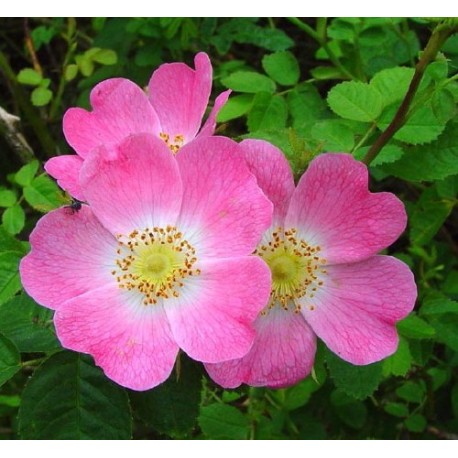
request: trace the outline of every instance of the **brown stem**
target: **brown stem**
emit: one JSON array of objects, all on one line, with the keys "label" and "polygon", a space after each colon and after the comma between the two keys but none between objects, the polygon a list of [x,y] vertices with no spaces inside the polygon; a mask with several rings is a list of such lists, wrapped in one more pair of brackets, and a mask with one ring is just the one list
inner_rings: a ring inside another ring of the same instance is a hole
[{"label": "brown stem", "polygon": [[392,121],[386,129],[378,138],[366,154],[363,160],[365,164],[369,165],[382,149],[403,125],[405,124],[411,103],[417,91],[427,66],[430,62],[434,60],[438,52],[447,38],[458,30],[457,26],[448,26],[440,24],[434,30],[415,68],[415,72],[406,95]]}]

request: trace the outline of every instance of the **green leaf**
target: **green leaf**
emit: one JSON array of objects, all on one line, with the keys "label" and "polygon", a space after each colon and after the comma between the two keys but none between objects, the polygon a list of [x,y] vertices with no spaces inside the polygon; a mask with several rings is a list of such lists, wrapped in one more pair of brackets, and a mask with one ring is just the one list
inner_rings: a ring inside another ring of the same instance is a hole
[{"label": "green leaf", "polygon": [[98,63],[105,65],[113,65],[117,63],[117,56],[116,52],[110,49],[99,49],[97,52],[92,55],[92,60]]},{"label": "green leaf", "polygon": [[288,93],[287,100],[289,111],[291,115],[294,127],[298,129],[305,130],[312,127],[322,116],[327,109],[326,104],[314,86],[309,84],[301,86],[301,91],[297,90],[294,90]]},{"label": "green leaf", "polygon": [[425,71],[425,75],[427,75],[433,79],[437,81],[441,81],[447,78],[448,72],[448,62],[443,56],[441,59],[431,63],[428,65]]},{"label": "green leaf", "polygon": [[253,101],[253,94],[242,94],[229,98],[228,102],[223,106],[218,114],[217,119],[218,122],[226,122],[240,117],[246,114],[250,109],[252,105]]},{"label": "green leaf", "polygon": [[20,396],[16,395],[0,395],[0,405],[11,407],[18,407],[20,404],[21,399]]},{"label": "green leaf", "polygon": [[317,80],[333,80],[335,79],[340,80],[346,77],[339,69],[334,67],[324,66],[317,66],[310,70],[312,77]]},{"label": "green leaf", "polygon": [[264,56],[262,63],[264,69],[269,77],[279,84],[285,86],[293,86],[299,81],[300,75],[300,70],[298,62],[294,55],[288,51],[278,51],[276,53]]},{"label": "green leaf", "polygon": [[60,345],[56,337],[52,322],[53,312],[36,304],[30,297],[25,294],[21,294],[14,297],[6,303],[0,305],[0,332],[14,342],[20,352],[48,352],[60,349]]},{"label": "green leaf", "polygon": [[446,345],[458,353],[458,315],[449,313],[447,313],[430,319],[431,324],[434,328],[436,332],[436,340]]},{"label": "green leaf", "polygon": [[75,57],[76,64],[77,64],[80,71],[83,76],[87,77],[91,76],[94,70],[94,63],[91,58],[89,54],[89,56],[85,53],[84,55],[80,55]]},{"label": "green leaf", "polygon": [[71,81],[77,76],[78,72],[78,65],[74,64],[70,64],[65,67],[64,76],[65,80],[69,82],[70,81]]},{"label": "green leaf", "polygon": [[333,120],[326,120],[318,123],[314,125],[311,131],[312,137],[319,141],[322,146],[322,149],[326,151],[343,152],[350,152],[354,145],[354,136],[351,129],[341,122]]},{"label": "green leaf", "polygon": [[414,147],[406,150],[401,159],[392,164],[387,164],[383,166],[383,170],[399,178],[414,181],[425,181],[440,180],[458,173],[458,129],[456,124],[449,123],[444,131],[436,141],[427,145]]},{"label": "green leaf", "polygon": [[307,404],[312,394],[319,389],[321,385],[316,382],[312,377],[307,377],[306,379],[296,384],[290,388],[284,389],[284,396],[283,407],[289,411],[294,410]]},{"label": "green leaf", "polygon": [[419,404],[423,401],[425,394],[425,389],[421,385],[411,381],[407,381],[396,390],[396,394],[402,399],[406,401]]},{"label": "green leaf", "polygon": [[443,88],[442,90],[434,92],[431,101],[431,105],[433,113],[440,123],[445,123],[452,118],[453,118],[456,112],[456,105],[455,100],[453,95],[447,88]]},{"label": "green leaf", "polygon": [[26,201],[35,209],[42,212],[46,212],[59,207],[62,203],[59,197],[60,195],[59,189],[55,183],[44,174],[33,179],[32,183],[28,186],[24,188],[24,196]]},{"label": "green leaf", "polygon": [[36,370],[24,389],[19,414],[19,433],[23,439],[44,439],[51,440],[80,439],[103,439],[110,440],[131,438],[132,422],[128,398],[125,391],[106,378],[101,370],[93,365],[90,358],[73,352],[61,352],[52,356],[40,367]]},{"label": "green leaf", "polygon": [[395,67],[393,68],[385,69],[377,73],[370,81],[370,86],[378,90],[381,95],[382,95],[383,105],[386,106],[390,105],[395,102],[400,102],[405,96],[414,74],[414,69],[405,67]]},{"label": "green leaf", "polygon": [[330,400],[333,407],[341,421],[347,425],[355,429],[360,429],[366,424],[367,418],[367,409],[362,401],[357,401],[353,398],[348,396],[343,392],[339,390],[334,390],[331,394]]},{"label": "green leaf", "polygon": [[20,355],[18,350],[12,342],[0,333],[0,387],[6,382],[10,379],[21,369],[20,360]]},{"label": "green leaf", "polygon": [[28,249],[25,242],[22,242],[18,240],[10,234],[0,225],[0,253],[6,251],[15,251],[23,254],[27,254]]},{"label": "green leaf", "polygon": [[400,334],[406,337],[414,339],[426,339],[431,338],[435,336],[435,332],[434,328],[422,319],[412,313],[408,316],[402,320],[397,323],[397,328]]},{"label": "green leaf", "polygon": [[271,96],[269,93],[261,92],[256,94],[253,101],[253,105],[248,115],[247,124],[250,132],[254,132],[260,130],[280,129],[285,127],[287,118],[287,107],[286,102],[282,96]]},{"label": "green leaf", "polygon": [[238,71],[221,80],[222,84],[229,88],[239,92],[250,93],[266,92],[270,93],[274,93],[276,87],[274,82],[266,76],[252,71]]},{"label": "green leaf", "polygon": [[198,420],[200,426],[204,434],[210,439],[231,439],[238,440],[247,439],[249,428],[249,421],[248,417],[244,415],[236,408],[228,405],[215,403],[201,408],[200,414]]},{"label": "green leaf", "polygon": [[14,206],[7,208],[4,212],[2,216],[2,222],[4,227],[9,233],[14,235],[19,233],[23,229],[25,222],[25,215],[24,211],[20,205],[14,205]]},{"label": "green leaf", "polygon": [[453,313],[458,314],[458,302],[450,299],[441,293],[437,292],[430,293],[424,300],[420,312],[423,315],[429,316],[440,315],[447,313]]},{"label": "green leaf", "polygon": [[377,388],[381,381],[383,376],[381,363],[377,363],[364,366],[356,366],[342,360],[332,353],[328,351],[326,358],[330,374],[334,381],[336,387],[348,395],[361,400],[371,395]]},{"label": "green leaf", "polygon": [[0,304],[4,303],[14,296],[21,288],[21,286],[18,269],[20,261],[23,255],[23,252],[11,251],[0,252]]},{"label": "green leaf", "polygon": [[412,362],[412,358],[407,340],[401,338],[399,342],[398,349],[394,354],[387,358],[383,362],[383,374],[387,377],[391,375],[404,377],[410,369]]},{"label": "green leaf", "polygon": [[284,31],[279,28],[267,28],[249,24],[249,26],[237,28],[235,37],[235,41],[239,43],[246,43],[255,45],[271,51],[278,51],[287,49],[293,46],[294,42]]},{"label": "green leaf", "polygon": [[453,412],[455,417],[458,418],[458,383],[456,383],[453,387],[451,395],[451,403]]},{"label": "green leaf", "polygon": [[18,73],[17,79],[19,83],[32,86],[36,86],[39,85],[42,80],[42,76],[35,70],[31,68],[25,68]]},{"label": "green leaf", "polygon": [[357,121],[368,122],[374,121],[378,118],[382,111],[382,97],[379,91],[367,84],[360,82],[351,81],[342,83],[337,85],[329,91],[327,99],[329,106],[335,113],[343,118]]},{"label": "green leaf", "polygon": [[130,396],[134,410],[141,419],[160,433],[176,438],[184,438],[194,427],[198,416],[201,397],[201,380],[202,372],[199,364],[180,353],[180,375],[178,379],[173,373],[166,382],[152,390],[145,392],[131,392]]},{"label": "green leaf", "polygon": [[[375,167],[383,164],[390,163],[394,162],[400,159],[404,153],[404,150],[400,146],[389,144],[384,146],[375,159],[371,162],[371,166]],[[354,153],[354,157],[359,160],[362,160],[370,148],[371,147],[361,147]]]},{"label": "green leaf", "polygon": [[32,91],[31,98],[32,104],[35,106],[44,106],[48,104],[51,100],[53,95],[52,91],[44,87],[37,87]]},{"label": "green leaf", "polygon": [[13,191],[6,189],[0,189],[0,207],[5,207],[7,208],[12,206],[16,203],[17,199],[16,193]]},{"label": "green leaf", "polygon": [[407,429],[412,432],[420,433],[424,431],[427,425],[427,423],[426,419],[423,415],[419,414],[415,414],[405,420],[404,423]]},{"label": "green leaf", "polygon": [[36,160],[34,160],[20,168],[18,172],[14,175],[14,179],[16,183],[23,187],[31,184],[33,179],[37,172],[39,167],[39,162]]},{"label": "green leaf", "polygon": [[391,415],[398,417],[407,417],[409,414],[409,410],[407,406],[407,405],[400,403],[393,402],[389,402],[384,406],[384,410]]}]

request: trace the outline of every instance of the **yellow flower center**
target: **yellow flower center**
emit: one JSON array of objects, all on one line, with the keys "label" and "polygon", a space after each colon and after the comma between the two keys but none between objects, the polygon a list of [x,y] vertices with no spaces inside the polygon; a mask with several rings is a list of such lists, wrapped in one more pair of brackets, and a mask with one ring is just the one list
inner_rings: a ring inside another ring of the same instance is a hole
[{"label": "yellow flower center", "polygon": [[258,247],[256,252],[270,267],[272,275],[272,286],[269,304],[263,312],[264,314],[276,305],[280,305],[283,309],[288,310],[292,304],[297,314],[301,309],[301,304],[306,302],[300,298],[307,298],[308,310],[314,310],[315,306],[311,302],[316,292],[324,283],[323,277],[328,273],[324,268],[326,260],[318,255],[322,247],[308,244],[305,240],[298,238],[296,229],[285,230],[279,227],[272,235],[270,240],[265,244]]},{"label": "yellow flower center", "polygon": [[162,132],[158,135],[166,144],[173,153],[176,154],[183,145],[184,143],[184,136],[180,134],[173,137],[173,139],[171,138],[169,134]]},{"label": "yellow flower center", "polygon": [[185,278],[201,274],[201,270],[194,267],[197,261],[196,252],[192,245],[184,238],[182,233],[174,226],[146,228],[142,230],[134,230],[128,235],[117,235],[118,243],[116,269],[111,272],[116,279],[119,288],[142,293],[144,297],[143,301],[144,305],[156,304],[159,299],[167,299],[171,297],[179,297],[181,287],[183,287]]}]

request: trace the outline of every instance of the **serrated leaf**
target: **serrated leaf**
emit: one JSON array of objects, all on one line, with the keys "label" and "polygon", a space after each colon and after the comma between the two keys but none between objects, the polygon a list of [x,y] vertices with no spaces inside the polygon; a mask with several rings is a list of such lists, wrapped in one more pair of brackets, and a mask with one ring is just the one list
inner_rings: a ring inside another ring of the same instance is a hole
[{"label": "serrated leaf", "polygon": [[444,88],[439,91],[434,92],[431,101],[431,105],[434,115],[438,120],[439,122],[444,123],[453,118],[455,114],[457,109],[455,100],[453,94],[446,88]]},{"label": "serrated leaf", "polygon": [[22,253],[26,255],[27,249],[24,243],[18,240],[10,234],[0,225],[0,252],[11,251]]},{"label": "serrated leaf", "polygon": [[449,313],[441,315],[435,317],[431,317],[430,321],[436,332],[436,340],[446,345],[458,353],[458,315]]},{"label": "serrated leaf", "polygon": [[18,172],[14,175],[14,179],[16,183],[23,187],[31,184],[32,181],[37,172],[39,167],[39,162],[36,160],[34,160],[29,163],[21,167]]},{"label": "serrated leaf", "polygon": [[342,83],[337,85],[329,91],[327,99],[330,108],[338,115],[345,119],[366,122],[373,122],[378,118],[382,111],[382,97],[378,91],[369,85],[361,82],[352,81]]},{"label": "serrated leaf", "polygon": [[7,208],[12,206],[16,203],[17,199],[16,193],[13,191],[6,189],[0,189],[0,207],[5,207]]},{"label": "serrated leaf", "polygon": [[415,414],[405,420],[404,423],[407,429],[412,432],[420,433],[424,431],[427,425],[427,423],[426,419],[423,415],[419,414]]},{"label": "serrated leaf", "polygon": [[382,70],[373,77],[370,82],[370,86],[378,90],[382,96],[384,106],[392,105],[392,103],[401,101],[405,96],[407,92],[414,73],[414,69],[405,67],[396,67]]},{"label": "serrated leaf", "polygon": [[32,91],[31,98],[32,104],[35,106],[44,106],[48,104],[51,100],[53,95],[52,91],[44,87],[37,87]]},{"label": "serrated leaf", "polygon": [[55,439],[59,440],[70,439],[131,439],[132,422],[128,398],[126,392],[107,379],[99,368],[95,367],[89,357],[66,351],[55,354],[36,370],[24,389],[19,414],[19,433],[23,439]]},{"label": "serrated leaf", "polygon": [[[373,167],[385,164],[394,162],[400,159],[404,153],[404,151],[401,147],[396,145],[388,144],[382,148],[382,149],[371,163]],[[370,148],[371,147],[362,147],[355,151],[354,156],[357,160],[362,160]]]},{"label": "serrated leaf", "polygon": [[117,56],[116,52],[110,49],[100,49],[92,55],[92,60],[98,63],[105,65],[113,65],[117,63]]},{"label": "serrated leaf", "polygon": [[268,77],[259,73],[248,71],[238,71],[221,80],[222,84],[229,88],[239,92],[250,93],[266,92],[270,93],[274,93],[276,88],[275,83]]},{"label": "serrated leaf", "polygon": [[200,365],[181,353],[180,375],[178,380],[174,372],[166,382],[152,390],[145,392],[131,392],[131,398],[134,409],[141,419],[160,433],[176,438],[185,437],[196,424],[201,398],[201,381],[202,373]]},{"label": "serrated leaf", "polygon": [[425,395],[425,388],[419,384],[411,381],[407,381],[400,386],[396,391],[397,396],[406,401],[419,404],[422,402]]},{"label": "serrated leaf", "polygon": [[351,397],[362,400],[371,395],[377,388],[383,377],[381,363],[376,363],[364,366],[356,366],[342,360],[332,353],[328,351],[326,358],[331,377],[334,381],[336,387]]},{"label": "serrated leaf", "polygon": [[398,348],[396,352],[392,355],[387,358],[383,361],[383,374],[387,377],[391,375],[404,377],[410,369],[412,362],[412,358],[407,340],[401,338],[399,342]]},{"label": "serrated leaf", "polygon": [[223,106],[218,114],[217,119],[218,122],[226,122],[240,117],[246,114],[250,109],[252,105],[253,101],[253,94],[241,94],[230,98],[224,106]]},{"label": "serrated leaf", "polygon": [[260,130],[280,129],[285,127],[287,116],[287,109],[286,102],[282,96],[271,96],[270,94],[263,92],[255,94],[252,107],[248,115],[247,124],[250,132],[254,132]]},{"label": "serrated leaf", "polygon": [[426,339],[431,338],[435,336],[435,332],[434,328],[425,321],[414,314],[410,314],[410,315],[397,323],[397,328],[400,334],[406,337],[414,339]]},{"label": "serrated leaf", "polygon": [[314,86],[308,84],[301,87],[301,90],[294,90],[288,93],[287,100],[289,111],[291,115],[293,123],[293,127],[298,129],[305,130],[314,125],[322,116],[327,109],[326,104]]},{"label": "serrated leaf", "polygon": [[38,306],[30,297],[25,294],[21,294],[14,297],[6,303],[0,305],[0,332],[14,342],[20,352],[47,352],[61,348],[56,337],[52,322],[53,313],[51,310]]},{"label": "serrated leaf", "polygon": [[458,314],[458,302],[451,299],[439,292],[433,292],[428,295],[424,300],[420,310],[420,314],[429,316],[440,315],[447,313],[453,313]]},{"label": "serrated leaf", "polygon": [[70,81],[71,81],[77,76],[78,72],[78,65],[74,64],[70,64],[65,67],[64,76],[65,80],[69,82]]},{"label": "serrated leaf", "polygon": [[311,135],[321,144],[324,151],[345,152],[350,152],[354,145],[354,135],[351,129],[341,122],[333,120],[326,120],[318,123],[314,125],[311,131]]},{"label": "serrated leaf", "polygon": [[441,81],[447,78],[448,72],[448,62],[443,56],[441,59],[433,62],[428,65],[424,73],[436,81]]},{"label": "serrated leaf", "polygon": [[285,86],[293,86],[299,81],[300,75],[300,70],[298,62],[294,55],[288,51],[280,51],[273,54],[267,55],[262,59],[262,64],[264,69],[269,77],[279,84]]},{"label": "serrated leaf", "polygon": [[0,253],[0,304],[2,304],[14,296],[21,288],[21,286],[18,269],[19,263],[23,255],[23,253],[16,251],[4,251]]},{"label": "serrated leaf", "polygon": [[200,426],[204,434],[210,439],[231,439],[238,440],[247,439],[249,428],[249,421],[248,417],[244,415],[236,408],[225,404],[213,404],[206,406],[202,406],[198,420]]},{"label": "serrated leaf", "polygon": [[25,222],[25,215],[24,211],[20,205],[15,205],[8,208],[3,212],[2,217],[2,223],[4,228],[11,234],[15,235],[19,233],[23,229]]},{"label": "serrated leaf", "polygon": [[407,406],[407,405],[400,403],[393,402],[389,402],[384,406],[384,410],[391,415],[398,417],[407,417],[409,414],[409,410]]},{"label": "serrated leaf", "polygon": [[33,179],[31,184],[24,188],[24,196],[27,203],[37,210],[42,212],[46,212],[59,207],[62,203],[59,197],[59,190],[56,184],[44,174]]},{"label": "serrated leaf", "polygon": [[[231,33],[234,40],[238,43],[246,43],[261,47],[270,51],[279,51],[287,49],[294,45],[294,41],[282,30],[279,28],[269,28],[258,26],[247,21],[243,23],[235,23],[235,28]],[[239,19],[250,19],[248,18],[235,18],[235,20]]]},{"label": "serrated leaf", "polygon": [[0,333],[0,387],[17,373],[21,369],[20,360],[20,355],[18,350],[13,343],[7,338]]},{"label": "serrated leaf", "polygon": [[25,68],[18,73],[17,79],[19,83],[27,85],[35,86],[39,85],[42,80],[42,76],[35,70],[31,68]]}]

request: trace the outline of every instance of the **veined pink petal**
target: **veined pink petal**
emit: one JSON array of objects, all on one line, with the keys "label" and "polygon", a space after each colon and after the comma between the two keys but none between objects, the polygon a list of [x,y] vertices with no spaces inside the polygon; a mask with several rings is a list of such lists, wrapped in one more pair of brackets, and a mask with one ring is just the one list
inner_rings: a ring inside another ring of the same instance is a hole
[{"label": "veined pink petal", "polygon": [[195,70],[182,63],[163,64],[153,74],[149,83],[149,95],[151,103],[159,117],[163,133],[168,134],[172,139],[179,135],[183,136],[185,143],[193,139],[199,130],[210,96],[212,83],[212,70],[211,63],[207,54],[200,52],[195,56]]},{"label": "veined pink petal", "polygon": [[321,253],[329,264],[359,261],[375,254],[395,241],[405,228],[407,219],[403,204],[395,195],[385,192],[372,194],[368,190],[368,168],[348,154],[327,154],[321,155],[314,159],[302,177],[292,198],[286,219],[286,228],[296,228],[307,243],[321,246]]},{"label": "veined pink petal", "polygon": [[85,201],[84,193],[79,184],[79,174],[84,160],[79,155],[63,155],[61,156],[57,156],[52,158],[47,161],[44,167],[47,173],[57,180],[58,185],[72,196],[78,200]]},{"label": "veined pink petal", "polygon": [[183,202],[179,225],[185,232],[201,257],[229,257],[249,254],[254,250],[264,230],[271,225],[272,205],[259,188],[254,177],[249,171],[244,159],[243,152],[236,143],[226,137],[206,137],[195,141],[183,147],[177,157],[183,182]]},{"label": "veined pink petal", "polygon": [[134,390],[148,390],[165,381],[172,371],[178,348],[173,339],[168,321],[162,306],[144,307],[140,299],[135,303],[135,296],[122,291],[112,284],[67,301],[56,313],[54,319],[58,337],[65,348],[93,355],[96,363],[102,368],[107,376],[121,385]]},{"label": "veined pink petal", "polygon": [[207,371],[213,380],[224,388],[235,388],[244,383],[253,386],[264,386],[279,388],[291,385],[306,377],[310,372],[313,365],[316,348],[316,340],[315,335],[305,321],[303,316],[290,311],[286,311],[279,307],[273,307],[266,316],[260,315],[255,322],[256,336],[253,346],[248,354],[243,358],[216,364],[205,364]]},{"label": "veined pink petal", "polygon": [[250,170],[256,177],[259,186],[273,204],[274,208],[272,226],[276,227],[283,226],[290,201],[295,189],[294,180],[292,172],[288,162],[282,152],[272,144],[262,140],[250,140],[245,140],[240,143]]},{"label": "veined pink petal", "polygon": [[252,325],[257,315],[266,304],[270,293],[270,272],[266,264],[259,257],[231,258],[215,261],[205,261],[200,263],[201,275],[185,285],[177,299],[168,299],[164,305],[176,343],[191,357],[199,361],[215,363],[241,357],[247,354],[253,342],[255,333]]},{"label": "veined pink petal", "polygon": [[[375,256],[367,260],[358,263],[334,265],[325,267],[328,273],[324,280],[324,284],[317,290],[315,298],[302,301],[302,312],[309,325],[331,350],[345,360],[358,365],[370,364],[391,355],[397,349],[398,339],[395,323],[412,312],[417,294],[413,274],[405,264],[395,258],[387,256]],[[312,304],[314,309],[310,310]]]},{"label": "veined pink petal", "polygon": [[161,130],[158,118],[147,97],[140,87],[129,80],[121,78],[112,78],[104,81],[95,86],[91,93],[90,100],[94,111],[90,112],[80,108],[71,108],[64,114],[63,125],[64,133],[68,142],[83,159],[93,150],[102,145],[108,148],[116,144],[129,135],[141,133],[149,133],[157,136]]},{"label": "veined pink petal", "polygon": [[198,134],[196,138],[210,136],[214,134],[217,122],[216,119],[218,114],[221,109],[226,103],[232,91],[231,90],[227,90],[217,96],[213,107],[204,125]]},{"label": "veined pink petal", "polygon": [[174,225],[180,209],[182,194],[182,185],[176,160],[162,140],[149,135],[136,135],[128,138],[117,147],[109,151],[99,150],[86,159],[81,172],[80,179],[87,201],[104,226],[114,234],[128,234],[135,229],[145,229],[146,227]]},{"label": "veined pink petal", "polygon": [[64,301],[100,287],[114,280],[110,272],[113,268],[112,254],[116,251],[116,240],[98,221],[88,206],[84,205],[78,212],[74,212],[69,208],[60,208],[45,215],[38,222],[30,237],[32,249],[30,253],[22,259],[20,266],[21,281],[25,289],[38,303],[52,309],[59,309]]}]

